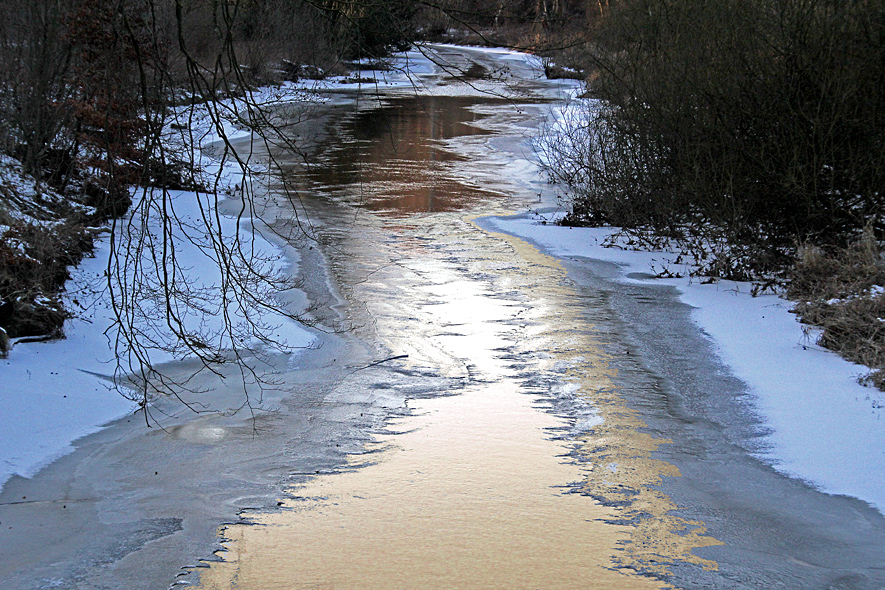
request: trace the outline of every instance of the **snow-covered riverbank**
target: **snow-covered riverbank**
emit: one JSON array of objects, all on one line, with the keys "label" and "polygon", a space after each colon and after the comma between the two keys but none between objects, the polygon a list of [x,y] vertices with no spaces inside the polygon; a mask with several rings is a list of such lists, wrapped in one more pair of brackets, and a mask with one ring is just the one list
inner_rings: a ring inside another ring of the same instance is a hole
[{"label": "snow-covered riverbank", "polygon": [[[14,474],[29,478],[42,467],[72,450],[72,442],[98,430],[101,426],[136,410],[138,405],[127,398],[136,394],[114,387],[114,377],[118,368],[114,352],[115,318],[108,299],[105,278],[111,249],[106,235],[97,242],[96,252],[74,270],[65,295],[69,307],[78,314],[65,323],[65,339],[47,342],[17,343],[7,359],[2,360],[2,392],[0,402],[0,486]],[[219,271],[209,252],[178,235],[174,240],[181,268],[188,269],[194,289],[210,288],[220,283]],[[307,348],[314,339],[313,333],[279,313],[265,312],[249,318],[268,327],[270,337],[294,349]],[[277,269],[292,268],[297,261],[285,256],[288,252],[264,238],[247,220],[241,220],[239,231],[255,256],[274,261]],[[178,206],[176,212],[182,228],[199,228],[201,216],[199,201],[206,198],[193,192],[175,191],[172,195]],[[223,330],[220,314],[200,319],[204,330],[216,333]],[[232,235],[238,224],[236,218],[223,216],[219,218],[224,235]],[[152,363],[170,362],[175,357],[162,350],[152,350]],[[230,310],[233,323],[246,321],[234,310]]]},{"label": "snow-covered riverbank", "polygon": [[2,392],[0,404],[0,486],[14,474],[29,478],[40,468],[72,449],[71,442],[97,430],[101,425],[133,411],[136,406],[113,389],[108,376],[113,374],[113,357],[105,331],[113,327],[112,314],[101,297],[109,250],[106,239],[98,242],[94,258],[88,258],[75,270],[67,288],[67,299],[80,302],[70,307],[78,311],[78,317],[65,322],[65,340],[37,343],[18,343],[8,358],[0,361],[2,376]]},{"label": "snow-covered riverbank", "polygon": [[841,359],[838,355],[814,345],[815,334],[806,330],[789,311],[791,303],[772,294],[751,297],[751,284],[724,281],[704,285],[699,278],[653,278],[649,273],[666,267],[686,275],[688,269],[672,264],[676,254],[601,247],[604,239],[614,231],[609,228],[571,228],[552,225],[556,210],[550,207],[545,212],[531,212],[508,218],[487,219],[491,227],[532,241],[556,257],[596,259],[614,263],[621,268],[621,281],[676,287],[682,302],[694,308],[692,319],[709,336],[722,360],[751,390],[768,447],[761,458],[788,475],[803,479],[824,492],[861,498],[885,513],[885,393],[858,384],[857,378],[865,373],[865,368]]},{"label": "snow-covered riverbank", "polygon": [[[13,475],[30,477],[49,463],[73,450],[73,442],[138,409],[134,400],[139,395],[113,385],[119,368],[128,368],[128,359],[119,364],[115,354],[116,320],[107,291],[108,259],[113,255],[107,232],[96,238],[94,253],[73,270],[64,295],[67,309],[75,315],[64,323],[64,339],[42,342],[16,342],[7,359],[0,360],[2,380],[0,407],[0,487]],[[260,220],[222,215],[212,219],[213,226],[207,227],[206,212],[225,201],[224,195],[235,192],[232,187],[242,184],[242,172],[236,162],[229,159],[223,166],[206,155],[201,162],[208,178],[219,175],[219,200],[213,195],[184,191],[168,191],[168,204],[177,218],[171,243],[175,247],[178,267],[187,271],[192,290],[217,289],[221,279],[215,250],[198,236],[200,232],[216,231],[229,237],[238,233],[250,256],[266,262],[269,271],[292,270],[297,264],[290,251],[262,236]],[[269,326],[272,338],[294,349],[309,347],[315,337],[302,326],[281,314],[265,311],[251,317],[252,321]],[[161,318],[145,318],[151,325],[140,326],[160,344],[151,350],[151,362],[157,364],[181,358],[162,349],[175,340],[150,320]],[[195,138],[211,153],[219,138],[209,120],[191,118]],[[223,332],[221,313],[196,319],[207,333]],[[135,190],[129,217],[137,219],[132,234],[139,233],[140,200],[147,198],[140,190]],[[149,234],[160,235],[158,205],[152,206],[154,217],[147,220]],[[224,126],[228,141],[249,135],[228,122]],[[245,321],[240,310],[228,309],[234,323]],[[151,253],[145,249],[148,264]]]}]

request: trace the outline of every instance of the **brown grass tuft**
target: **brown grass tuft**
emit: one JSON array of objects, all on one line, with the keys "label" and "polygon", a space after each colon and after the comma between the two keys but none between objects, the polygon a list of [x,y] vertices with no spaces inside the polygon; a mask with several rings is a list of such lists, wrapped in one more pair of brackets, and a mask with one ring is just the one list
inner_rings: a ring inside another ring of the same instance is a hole
[{"label": "brown grass tuft", "polygon": [[885,390],[885,297],[885,261],[882,256],[882,247],[868,228],[858,240],[843,249],[826,251],[810,245],[800,248],[797,262],[787,294],[790,299],[797,302],[794,311],[803,323],[823,328],[818,344],[839,353],[847,359],[867,366],[874,371],[861,379],[862,383]]}]

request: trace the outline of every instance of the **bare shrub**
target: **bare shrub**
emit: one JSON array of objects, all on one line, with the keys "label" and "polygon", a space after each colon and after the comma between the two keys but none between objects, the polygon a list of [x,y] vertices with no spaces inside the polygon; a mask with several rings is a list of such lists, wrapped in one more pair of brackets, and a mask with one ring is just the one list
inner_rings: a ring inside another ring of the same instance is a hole
[{"label": "bare shrub", "polygon": [[[882,187],[885,182],[885,92],[885,48],[880,41],[885,32],[885,2],[878,0],[848,3],[831,0],[726,0],[675,2],[661,0],[622,0],[608,13],[598,29],[586,68],[591,74],[590,93],[604,101],[566,141],[575,151],[553,162],[554,177],[572,186],[572,223],[607,223],[705,237],[711,227],[743,250],[753,247],[767,256],[751,262],[763,275],[777,269],[766,268],[773,259],[778,265],[791,260],[779,255],[805,239],[821,245],[836,245],[869,224],[880,238],[885,228]],[[557,178],[556,165],[565,169]]]},{"label": "bare shrub", "polygon": [[62,221],[44,224],[27,223],[12,221],[0,238],[0,324],[9,338],[36,336],[61,337],[64,320],[69,317],[58,296],[69,276],[69,267],[78,263],[86,252],[92,250],[92,236],[83,226]]}]

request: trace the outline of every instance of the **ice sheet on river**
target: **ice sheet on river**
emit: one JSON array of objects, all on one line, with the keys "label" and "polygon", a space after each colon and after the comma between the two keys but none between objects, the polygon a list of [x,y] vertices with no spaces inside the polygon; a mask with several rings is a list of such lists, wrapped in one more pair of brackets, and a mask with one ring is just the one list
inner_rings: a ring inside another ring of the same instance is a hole
[{"label": "ice sheet on river", "polygon": [[725,281],[703,285],[698,278],[666,279],[651,278],[648,273],[676,258],[675,254],[632,251],[599,246],[612,231],[608,228],[562,228],[547,222],[556,214],[549,207],[545,214],[526,213],[510,218],[488,220],[496,228],[531,240],[557,256],[605,260],[621,266],[622,280],[677,287],[681,300],[694,308],[693,320],[709,335],[723,361],[750,386],[770,444],[763,457],[779,470],[807,481],[824,492],[861,498],[885,512],[885,393],[857,384],[857,378],[866,370],[814,345],[815,337],[789,312],[791,303],[775,295],[750,296],[750,284]]}]

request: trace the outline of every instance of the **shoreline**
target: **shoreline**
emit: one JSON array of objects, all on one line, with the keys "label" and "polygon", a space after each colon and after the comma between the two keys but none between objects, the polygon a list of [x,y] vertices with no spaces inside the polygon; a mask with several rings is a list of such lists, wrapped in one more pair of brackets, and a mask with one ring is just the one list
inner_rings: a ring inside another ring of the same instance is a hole
[{"label": "shoreline", "polygon": [[881,514],[885,509],[885,424],[885,393],[856,383],[863,368],[812,344],[802,325],[789,310],[790,302],[776,295],[750,296],[751,284],[726,281],[704,285],[699,278],[655,278],[649,272],[675,258],[676,254],[599,247],[612,228],[568,228],[542,222],[554,212],[542,210],[504,218],[488,218],[488,226],[527,240],[569,264],[581,265],[581,259],[614,265],[612,280],[620,285],[674,290],[679,301],[690,308],[690,321],[702,331],[711,348],[710,355],[716,355],[728,371],[745,384],[745,410],[757,424],[741,437],[749,453],[782,473],[826,493],[853,497],[870,504]]}]

